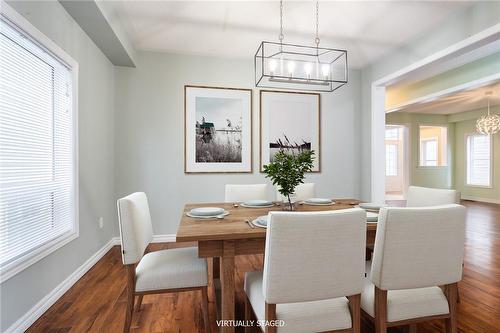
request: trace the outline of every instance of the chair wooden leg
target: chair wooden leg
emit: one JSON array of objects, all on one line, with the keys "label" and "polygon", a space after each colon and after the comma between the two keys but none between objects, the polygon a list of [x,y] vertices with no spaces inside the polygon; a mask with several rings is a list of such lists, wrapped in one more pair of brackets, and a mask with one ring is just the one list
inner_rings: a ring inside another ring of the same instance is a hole
[{"label": "chair wooden leg", "polygon": [[208,287],[204,287],[201,289],[202,293],[202,309],[204,324],[205,329],[205,333],[210,333],[211,331],[211,327],[209,319],[208,300]]},{"label": "chair wooden leg", "polygon": [[135,311],[138,312],[140,311],[143,299],[143,295],[139,295],[137,298],[137,302],[136,304]]},{"label": "chair wooden leg", "polygon": [[454,284],[449,284],[445,286],[445,292],[448,302],[450,313],[450,318],[445,319],[445,323],[446,333],[457,333],[457,296],[458,292],[457,283],[452,283]]},{"label": "chair wooden leg", "polygon": [[352,325],[352,329],[353,333],[360,333],[361,321],[361,313],[360,304],[361,296],[362,295],[358,294],[356,295],[348,296],[350,313],[351,313]]},{"label": "chair wooden leg", "polygon": [[374,289],[375,296],[374,294],[375,318],[375,329],[376,333],[387,333],[387,291],[379,289],[378,287],[374,286],[375,290]]},{"label": "chair wooden leg", "polygon": [[127,265],[127,303],[127,307],[124,326],[123,331],[125,333],[129,333],[133,314],[134,304],[135,296],[134,298],[135,286],[135,265]]},{"label": "chair wooden leg", "polygon": [[[265,320],[269,322],[275,321],[276,319],[276,304],[271,304],[265,303]],[[277,327],[275,326],[267,325],[265,328],[265,333],[276,333],[277,331]]]},{"label": "chair wooden leg", "polygon": [[[251,305],[249,301],[247,296],[245,296],[245,302],[244,315],[244,319],[247,324],[251,319],[252,317],[252,310]],[[245,326],[245,333],[249,333],[251,332],[251,328],[247,326]]]}]

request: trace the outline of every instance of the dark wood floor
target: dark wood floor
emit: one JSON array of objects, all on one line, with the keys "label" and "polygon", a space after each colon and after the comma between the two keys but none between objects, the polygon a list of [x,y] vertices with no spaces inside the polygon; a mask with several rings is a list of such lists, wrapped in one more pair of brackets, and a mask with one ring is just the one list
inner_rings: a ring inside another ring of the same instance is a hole
[{"label": "dark wood floor", "polygon": [[[466,251],[464,277],[459,286],[461,301],[458,307],[459,315],[459,332],[474,333],[489,333],[500,332],[500,205],[474,203],[466,201],[462,203],[468,207],[467,216]],[[121,263],[119,248],[115,246],[27,331],[30,332],[58,333],[67,332],[121,332],[125,313],[125,271]],[[178,294],[170,294],[145,296],[141,312],[134,314],[131,332],[203,332],[203,326],[200,301],[201,296],[197,291]],[[242,282],[245,271],[262,269],[262,256],[242,256],[236,258],[237,274],[237,306],[236,313],[239,319],[243,317],[243,297]],[[417,326],[419,333],[444,332],[443,324],[437,321]],[[214,294],[210,287],[210,315],[214,333],[216,332]],[[154,248],[159,249],[179,246],[179,244],[155,244]],[[361,331],[367,333],[375,331],[365,322]]]}]

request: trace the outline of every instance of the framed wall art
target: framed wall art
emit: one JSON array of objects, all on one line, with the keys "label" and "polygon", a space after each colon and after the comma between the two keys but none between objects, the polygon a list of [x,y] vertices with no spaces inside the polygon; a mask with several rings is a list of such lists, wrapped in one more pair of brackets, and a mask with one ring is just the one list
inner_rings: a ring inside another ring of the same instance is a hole
[{"label": "framed wall art", "polygon": [[184,136],[185,173],[247,173],[252,172],[252,151],[251,147],[252,135],[252,89],[244,89],[197,86],[186,85],[184,91],[185,125]]},{"label": "framed wall art", "polygon": [[275,154],[281,149],[291,154],[295,154],[305,150],[314,150],[315,156],[313,172],[320,172],[320,162],[321,158],[320,143],[320,94],[316,93],[288,92],[282,91],[260,90],[260,171],[263,172],[263,166],[272,161]]}]

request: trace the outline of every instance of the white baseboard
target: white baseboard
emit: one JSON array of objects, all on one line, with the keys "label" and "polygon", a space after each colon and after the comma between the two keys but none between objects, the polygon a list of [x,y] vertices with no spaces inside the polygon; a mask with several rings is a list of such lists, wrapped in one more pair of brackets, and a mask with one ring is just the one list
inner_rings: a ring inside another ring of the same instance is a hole
[{"label": "white baseboard", "polygon": [[481,202],[497,204],[500,204],[500,199],[483,198],[479,197],[465,195],[461,195],[461,198],[464,200],[468,200]]},{"label": "white baseboard", "polygon": [[172,242],[176,242],[176,234],[166,234],[162,235],[155,235],[154,234],[152,243],[163,243]]},{"label": "white baseboard", "polygon": [[[26,313],[13,324],[2,333],[16,333],[25,331],[42,315],[91,268],[114,246],[120,244],[120,237],[113,237],[100,249],[83,264],[79,267],[69,276]],[[164,235],[156,235],[152,238],[154,243],[171,242],[175,242],[176,238],[176,234],[168,234]]]},{"label": "white baseboard", "polygon": [[[162,234],[164,235],[158,234],[160,235],[154,235],[153,238],[152,243],[165,243],[176,242],[176,234]],[[113,242],[113,245],[120,245],[120,237],[114,237],[110,240]]]},{"label": "white baseboard", "polygon": [[24,332],[67,291],[95,264],[111,249],[114,244],[114,239],[112,239],[107,243],[93,255],[82,265],[79,267],[69,276],[53,290],[43,298],[33,307],[13,324],[3,332],[6,333]]}]

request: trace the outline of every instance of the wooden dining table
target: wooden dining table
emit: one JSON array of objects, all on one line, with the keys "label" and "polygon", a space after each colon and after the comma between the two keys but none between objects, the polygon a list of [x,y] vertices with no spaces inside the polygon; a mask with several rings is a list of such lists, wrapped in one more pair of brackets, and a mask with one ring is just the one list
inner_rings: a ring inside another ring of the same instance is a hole
[{"label": "wooden dining table", "polygon": [[[282,207],[279,203],[267,208],[247,208],[240,205],[229,203],[202,203],[200,204],[189,204],[185,205],[176,236],[176,242],[198,242],[198,257],[203,258],[213,258],[213,284],[215,288],[216,299],[221,309],[217,316],[223,320],[236,320],[235,315],[235,256],[242,255],[263,254],[265,249],[266,228],[252,228],[247,221],[251,221],[262,215],[266,215],[270,211],[281,211]],[[296,211],[305,212],[338,210],[351,208],[359,204],[360,200],[352,199],[334,199],[334,204],[326,206],[317,206],[302,204],[296,205]],[[189,217],[185,214],[194,208],[207,206],[223,208],[230,213],[223,218],[205,219],[198,219]],[[376,228],[376,223],[367,223],[367,246],[374,243]],[[221,332],[234,332],[235,326],[221,326]]]}]

